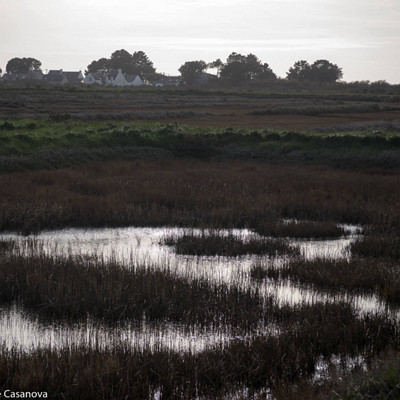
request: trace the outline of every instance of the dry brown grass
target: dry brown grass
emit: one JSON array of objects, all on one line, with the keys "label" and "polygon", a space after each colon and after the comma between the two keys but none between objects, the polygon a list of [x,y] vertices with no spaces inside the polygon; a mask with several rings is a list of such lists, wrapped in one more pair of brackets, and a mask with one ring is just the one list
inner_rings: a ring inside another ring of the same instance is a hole
[{"label": "dry brown grass", "polygon": [[305,220],[381,224],[398,226],[399,217],[398,200],[400,193],[400,178],[397,170],[346,171],[325,167],[300,165],[271,165],[259,163],[234,161],[218,162],[204,162],[192,160],[170,161],[143,161],[96,163],[68,169],[4,174],[0,176],[0,230],[13,229],[29,232],[41,229],[68,226],[156,226],[171,225],[214,228],[253,227],[282,218],[295,218]]}]

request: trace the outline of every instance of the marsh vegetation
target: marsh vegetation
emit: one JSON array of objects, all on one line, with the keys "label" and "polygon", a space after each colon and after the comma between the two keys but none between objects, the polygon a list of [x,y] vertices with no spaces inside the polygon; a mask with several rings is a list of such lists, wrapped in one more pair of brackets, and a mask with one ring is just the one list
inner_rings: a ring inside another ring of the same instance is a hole
[{"label": "marsh vegetation", "polygon": [[[386,94],[303,93],[290,96],[286,93],[234,93],[162,91],[158,100],[145,91],[81,90],[79,98],[74,91],[42,89],[35,94],[28,89],[5,89],[0,111],[8,118],[0,123],[0,333],[0,388],[48,391],[54,398],[211,399],[252,398],[291,399],[362,398],[381,393],[397,395],[392,377],[398,376],[399,330],[400,135],[396,95]],[[294,131],[282,124],[285,119],[303,129]],[[279,119],[277,129],[266,129],[272,117]],[[28,111],[43,119],[20,119]],[[116,101],[114,111],[109,109],[110,99]],[[341,120],[339,127],[326,128]]]}]

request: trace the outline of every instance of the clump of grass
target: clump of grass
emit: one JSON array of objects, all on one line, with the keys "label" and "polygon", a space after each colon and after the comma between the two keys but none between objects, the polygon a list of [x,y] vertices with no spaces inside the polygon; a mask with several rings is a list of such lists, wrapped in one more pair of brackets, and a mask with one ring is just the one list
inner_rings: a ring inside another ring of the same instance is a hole
[{"label": "clump of grass", "polygon": [[8,121],[3,121],[5,122],[0,123],[0,131],[8,131],[16,129],[15,125],[12,123]]},{"label": "clump of grass", "polygon": [[319,289],[338,291],[345,290],[358,293],[363,292],[376,293],[389,302],[400,303],[400,288],[399,275],[400,269],[398,265],[392,262],[383,260],[365,259],[357,258],[349,260],[343,259],[338,260],[326,259],[305,260],[299,259],[290,260],[288,263],[278,268],[267,268],[260,264],[255,264],[251,269],[250,274],[255,279],[263,279],[268,278],[276,280],[291,278],[290,279],[301,283],[314,285]]},{"label": "clump of grass", "polygon": [[366,235],[363,237],[356,240],[351,246],[351,250],[353,254],[365,257],[383,258],[387,258],[396,260],[400,260],[400,238],[398,234],[392,233],[387,234],[377,235]]},{"label": "clump of grass", "polygon": [[260,238],[252,236],[246,238],[235,235],[233,233],[223,234],[219,232],[213,232],[207,233],[203,231],[200,236],[193,233],[186,234],[182,236],[170,236],[163,239],[163,243],[174,247],[177,253],[181,254],[203,256],[238,256],[251,254],[260,255],[267,254],[272,256],[277,255],[300,255],[300,250],[296,247],[289,244],[283,239],[278,239]]},{"label": "clump of grass", "polygon": [[257,324],[267,310],[273,310],[276,306],[272,297],[265,300],[252,290],[242,290],[222,284],[212,285],[203,279],[192,277],[187,279],[175,276],[170,270],[160,270],[138,265],[129,269],[113,262],[106,263],[96,259],[89,261],[82,257],[57,258],[46,256],[39,250],[39,254],[27,256],[16,253],[12,253],[2,257],[0,252],[0,302],[7,303],[15,301],[47,318],[60,318],[73,321],[85,319],[87,315],[112,323],[125,320],[141,320],[144,314],[149,321],[171,321],[187,324],[209,325],[222,326],[228,324],[235,325],[246,330]]},{"label": "clump of grass", "polygon": [[328,221],[292,221],[284,222],[260,221],[255,224],[254,229],[257,233],[264,236],[300,238],[313,239],[311,238],[317,239],[336,238],[344,235],[345,231],[343,228],[332,222]]}]

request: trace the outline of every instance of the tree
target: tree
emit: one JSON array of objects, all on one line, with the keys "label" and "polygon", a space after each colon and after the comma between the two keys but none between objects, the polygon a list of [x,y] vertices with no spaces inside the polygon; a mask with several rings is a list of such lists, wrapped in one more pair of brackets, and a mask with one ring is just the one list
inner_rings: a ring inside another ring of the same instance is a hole
[{"label": "tree", "polygon": [[272,79],[277,79],[277,77],[276,75],[267,63],[265,63],[261,66],[261,70],[258,76],[256,77],[259,79],[267,80]]},{"label": "tree", "polygon": [[40,71],[41,63],[39,60],[32,58],[14,58],[10,60],[9,60],[6,66],[6,71],[7,73],[16,74],[28,74],[29,72],[36,71]]},{"label": "tree", "polygon": [[245,56],[234,52],[229,55],[225,64],[220,68],[220,76],[232,84],[240,84],[245,82],[263,79],[276,79],[276,75],[272,70],[267,63],[262,64],[258,57],[252,54]]},{"label": "tree", "polygon": [[181,74],[183,84],[190,86],[198,82],[203,72],[207,69],[208,65],[202,60],[197,61],[189,61],[184,63],[179,69],[179,71]]},{"label": "tree", "polygon": [[311,65],[307,61],[303,60],[298,61],[291,67],[287,73],[287,80],[294,80],[303,81],[308,80],[321,83],[333,83],[342,78],[343,74],[342,69],[326,60],[321,59],[316,61]]},{"label": "tree", "polygon": [[213,69],[217,69],[217,76],[220,76],[221,69],[223,66],[224,65],[220,58],[219,58],[214,61],[208,64],[208,68]]},{"label": "tree", "polygon": [[84,74],[88,74],[89,72],[93,72],[108,73],[108,72],[110,68],[110,63],[109,59],[105,58],[100,58],[100,59],[96,61],[97,60],[92,61],[87,67],[87,69]]},{"label": "tree", "polygon": [[132,58],[132,73],[140,76],[141,79],[146,79],[148,80],[154,78],[156,74],[156,70],[146,54],[142,51],[138,51],[133,53]]},{"label": "tree", "polygon": [[312,80],[322,83],[333,83],[342,78],[343,74],[341,69],[335,64],[333,64],[326,60],[316,60],[311,66],[311,70],[310,74]]},{"label": "tree", "polygon": [[310,79],[311,68],[310,64],[306,61],[305,60],[301,60],[294,63],[293,67],[290,67],[288,72],[287,73],[287,79],[290,80],[294,80],[303,81],[307,79]]},{"label": "tree", "polygon": [[130,53],[123,49],[116,51],[112,53],[110,58],[109,63],[111,69],[120,69],[125,73],[131,74],[133,73],[132,68],[133,63],[132,62],[132,56]]},{"label": "tree", "polygon": [[109,59],[103,58],[93,61],[88,65],[86,73],[91,72],[100,72],[107,73],[112,69],[121,69],[123,73],[135,75],[139,75],[141,79],[150,79],[156,76],[156,71],[152,63],[143,51],[139,51],[132,54],[122,48],[112,53]]}]

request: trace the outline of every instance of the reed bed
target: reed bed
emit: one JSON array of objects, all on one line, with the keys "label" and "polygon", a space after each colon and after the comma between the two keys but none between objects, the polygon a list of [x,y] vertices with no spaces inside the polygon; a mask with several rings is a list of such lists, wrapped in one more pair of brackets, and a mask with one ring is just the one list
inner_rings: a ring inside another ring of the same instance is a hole
[{"label": "reed bed", "polygon": [[172,351],[161,349],[157,351],[137,350],[121,346],[103,351],[85,348],[58,351],[38,350],[30,354],[2,349],[0,360],[0,380],[20,390],[44,390],[54,397],[91,399],[98,398],[155,398],[156,393],[163,399],[217,398],[245,389],[253,393],[259,390],[293,385],[313,378],[318,360],[322,357],[328,359],[335,354],[340,354],[345,362],[346,357],[361,353],[367,361],[388,347],[398,345],[397,325],[389,319],[375,316],[360,320],[347,304],[301,307],[298,312],[303,324],[294,324],[281,332],[278,336],[259,336],[245,341],[237,340],[224,347],[215,347],[196,354],[190,353],[179,354]]},{"label": "reed bed", "polygon": [[88,316],[99,319],[111,324],[123,321],[142,320],[143,316],[150,321],[170,321],[188,325],[195,324],[201,327],[211,326],[220,327],[227,325],[236,326],[244,331],[253,328],[269,314],[278,315],[278,308],[272,297],[265,300],[255,291],[231,288],[223,284],[213,285],[202,279],[194,277],[180,278],[168,269],[158,270],[149,266],[136,265],[130,269],[117,263],[81,257],[52,257],[41,254],[28,256],[11,254],[0,256],[0,302],[5,303],[17,302],[47,319],[57,318],[72,321],[85,320]]},{"label": "reed bed", "polygon": [[390,227],[387,227],[387,232],[380,235],[366,235],[363,237],[356,240],[351,246],[351,251],[355,254],[364,257],[368,257],[390,259],[398,261],[400,260],[400,239],[399,232],[390,232]]},{"label": "reed bed", "polygon": [[[281,400],[291,389],[306,386],[315,394],[316,386],[311,383],[319,361],[339,355],[345,364],[348,357],[362,356],[367,362],[389,348],[400,350],[398,323],[387,315],[358,315],[349,304],[335,303],[278,307],[272,297],[265,300],[255,290],[247,291],[190,277],[177,278],[172,271],[138,266],[128,269],[116,264],[93,259],[48,257],[41,254],[21,255],[7,241],[0,244],[0,298],[3,303],[18,302],[36,314],[53,321],[63,319],[72,323],[90,316],[112,326],[116,322],[146,319],[155,322],[168,321],[205,327],[230,325],[244,332],[252,332],[263,323],[272,322],[276,328],[275,335],[255,335],[197,353],[175,353],[169,350],[149,351],[122,347],[106,350],[83,348],[58,351],[38,350],[30,354],[2,349],[0,360],[0,381],[19,390],[48,390],[52,396],[66,399],[135,398],[192,399],[196,396],[207,398],[226,398],[247,388],[246,395],[269,389]],[[338,261],[317,260],[313,263],[298,259],[279,269],[267,271],[273,279],[289,278],[335,291],[365,291],[379,294],[389,302],[398,302],[398,283],[397,249],[400,215],[398,211],[399,175],[397,170],[370,169],[363,171],[301,165],[277,165],[235,161],[203,162],[192,160],[159,160],[154,162],[144,161],[93,163],[81,168],[4,174],[0,175],[0,230],[13,229],[27,233],[48,228],[71,226],[180,226],[210,229],[251,228],[261,226],[277,229],[275,236],[299,237],[300,233],[288,233],[279,221],[287,218],[316,221],[304,230],[320,237],[338,223],[368,224],[366,235],[353,245],[351,253],[375,258]],[[235,247],[236,242],[225,243],[214,234],[216,255],[226,246]],[[189,237],[196,251],[202,252],[210,245]],[[263,278],[264,270],[262,264],[257,274]]]},{"label": "reed bed", "polygon": [[142,161],[95,163],[86,166],[59,170],[1,174],[0,179],[0,230],[16,230],[28,233],[50,228],[89,226],[178,226],[212,228],[255,227],[264,221],[276,222],[283,218],[338,223],[373,224],[399,227],[398,199],[400,195],[399,175],[397,170],[344,171],[325,167],[263,164],[244,161],[202,162],[193,160]]},{"label": "reed bed", "polygon": [[287,255],[300,255],[299,248],[286,242],[284,239],[276,239],[253,237],[241,237],[232,233],[224,234],[217,232],[203,232],[199,236],[193,232],[182,236],[168,236],[163,239],[161,243],[174,247],[177,254],[204,256],[232,256],[234,257],[244,255],[268,255],[272,256]]},{"label": "reed bed", "polygon": [[253,266],[250,273],[253,278],[258,279],[270,278],[276,280],[289,279],[305,284],[311,284],[320,289],[338,292],[344,290],[357,293],[376,293],[390,303],[400,303],[400,283],[399,278],[400,270],[400,266],[394,262],[382,259],[378,260],[370,259],[355,258],[350,260],[342,259],[338,260],[326,259],[305,260],[299,259],[294,259],[283,265],[279,268],[267,268],[259,264]]}]

